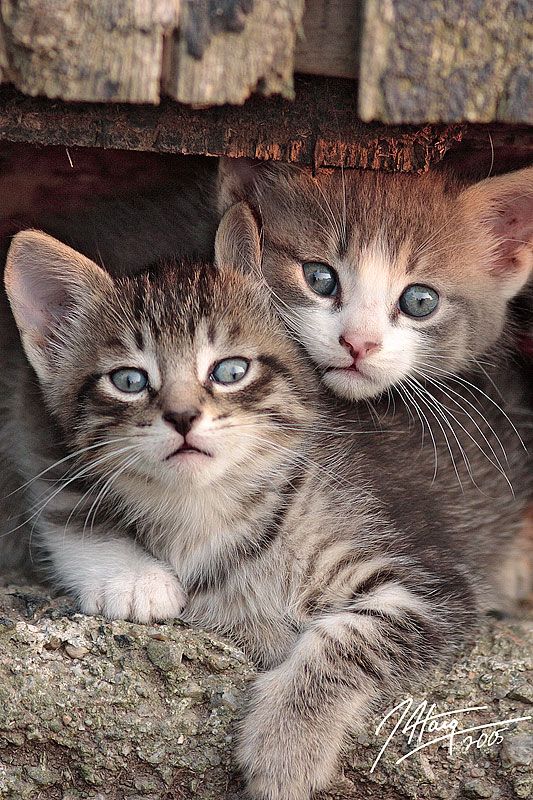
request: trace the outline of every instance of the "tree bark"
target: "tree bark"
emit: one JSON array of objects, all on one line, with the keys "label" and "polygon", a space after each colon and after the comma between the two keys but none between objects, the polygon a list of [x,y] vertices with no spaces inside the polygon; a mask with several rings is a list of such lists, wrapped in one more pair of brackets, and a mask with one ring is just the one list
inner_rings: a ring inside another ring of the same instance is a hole
[{"label": "tree bark", "polygon": [[266,99],[254,95],[244,106],[228,106],[199,110],[166,101],[159,107],[106,104],[61,103],[39,98],[28,98],[8,88],[0,88],[0,139],[38,144],[110,148],[206,155],[221,155],[280,160],[318,167],[342,166],[420,172],[437,162],[463,134],[463,126],[384,126],[361,123],[357,118],[356,101],[350,82],[303,78],[297,82],[295,103],[277,97]]}]

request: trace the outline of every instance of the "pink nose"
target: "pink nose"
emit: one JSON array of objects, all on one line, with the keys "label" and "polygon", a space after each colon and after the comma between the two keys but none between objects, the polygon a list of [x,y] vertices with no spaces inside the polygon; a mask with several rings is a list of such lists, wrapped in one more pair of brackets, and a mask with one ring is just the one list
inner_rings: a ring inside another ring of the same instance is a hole
[{"label": "pink nose", "polygon": [[366,341],[359,337],[348,334],[339,338],[339,341],[342,346],[349,351],[355,362],[362,360],[372,353],[375,352],[381,348],[381,343],[370,341]]}]

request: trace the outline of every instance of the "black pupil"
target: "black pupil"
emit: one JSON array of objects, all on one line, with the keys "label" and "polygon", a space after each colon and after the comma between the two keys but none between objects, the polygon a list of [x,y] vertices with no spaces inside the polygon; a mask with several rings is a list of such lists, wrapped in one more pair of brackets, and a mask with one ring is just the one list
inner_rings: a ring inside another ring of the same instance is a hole
[{"label": "black pupil", "polygon": [[420,317],[429,315],[436,307],[438,303],[438,295],[434,290],[428,287],[420,286],[410,286],[403,294],[400,299],[400,307],[403,312],[411,316]]},{"label": "black pupil", "polygon": [[125,392],[141,392],[146,386],[148,381],[145,374],[136,370],[117,370],[111,377],[116,387]]},{"label": "black pupil", "polygon": [[246,374],[248,367],[248,362],[241,360],[227,360],[219,363],[215,368],[211,376],[217,381],[221,383],[226,384],[239,381]]},{"label": "black pupil", "polygon": [[310,262],[304,265],[304,271],[306,279],[309,285],[316,293],[327,296],[333,294],[337,286],[337,280],[334,271],[330,268],[324,265],[317,263]]},{"label": "black pupil", "polygon": [[415,301],[421,309],[428,305],[431,301],[431,297],[429,294],[420,292],[414,292],[413,294]]}]

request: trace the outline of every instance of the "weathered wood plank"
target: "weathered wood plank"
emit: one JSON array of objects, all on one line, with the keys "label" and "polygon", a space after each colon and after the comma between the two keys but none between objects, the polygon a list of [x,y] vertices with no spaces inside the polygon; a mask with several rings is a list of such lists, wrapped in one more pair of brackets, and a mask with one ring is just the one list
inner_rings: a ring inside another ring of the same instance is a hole
[{"label": "weathered wood plank", "polygon": [[295,51],[295,71],[299,73],[356,79],[358,75],[359,63],[359,43],[361,24],[361,3],[350,0],[306,0],[302,24],[302,32],[297,41]]},{"label": "weathered wood plank", "polygon": [[359,110],[362,119],[401,123],[472,121],[483,122],[497,121],[533,123],[533,14],[530,0],[366,0],[361,54]]},{"label": "weathered wood plank", "polygon": [[13,83],[23,93],[75,101],[159,103],[162,89],[179,101],[198,105],[231,103],[242,103],[257,87],[265,94],[279,93],[292,96],[294,46],[303,11],[304,0],[225,0],[217,3],[211,0],[112,0],[3,0],[0,4],[0,81]]},{"label": "weathered wood plank", "polygon": [[388,126],[361,123],[357,118],[355,93],[351,81],[299,78],[296,84],[296,100],[291,102],[278,97],[269,98],[253,97],[242,106],[227,106],[199,110],[165,100],[160,107],[99,104],[66,104],[39,98],[33,99],[7,88],[0,89],[0,140],[62,145],[70,145],[191,154],[239,156],[287,161],[315,167],[345,166],[414,172],[422,171],[440,160],[444,154],[462,135],[462,126]]},{"label": "weathered wood plank", "polygon": [[280,93],[286,97],[293,96],[293,56],[296,34],[301,22],[304,0],[255,0],[247,14],[241,16],[243,28],[242,32],[223,30],[210,38],[201,49],[201,60],[191,53],[191,41],[199,37],[191,35],[191,30],[201,26],[202,17],[199,13],[206,0],[183,3],[179,31],[170,40],[162,81],[164,92],[181,102],[196,105],[232,103],[241,105],[257,88],[265,95]]},{"label": "weathered wood plank", "polygon": [[82,101],[159,102],[164,34],[178,24],[179,0],[89,0],[2,0],[0,6],[1,22],[0,63],[3,81],[10,81],[27,94]]},{"label": "weathered wood plank", "polygon": [[308,74],[355,77],[359,71],[359,111],[362,119],[397,123],[484,121],[533,122],[533,20],[530,0],[319,0],[306,0],[300,0],[98,0],[0,0],[0,82],[10,82],[29,95],[80,101],[158,103],[163,91],[181,102],[199,106],[241,103],[254,91],[293,97],[292,68]]}]

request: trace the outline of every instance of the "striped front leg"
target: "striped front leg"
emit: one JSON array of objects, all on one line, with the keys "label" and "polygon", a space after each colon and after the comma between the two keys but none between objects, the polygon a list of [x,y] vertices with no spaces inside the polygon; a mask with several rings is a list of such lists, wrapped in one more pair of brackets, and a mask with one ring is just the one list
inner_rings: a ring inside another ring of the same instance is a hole
[{"label": "striped front leg", "polygon": [[[255,800],[307,800],[312,792],[326,787],[330,781],[348,733],[362,727],[372,705],[408,685],[420,671],[437,662],[464,637],[470,618],[471,594],[460,575],[449,573],[444,579],[403,562],[376,561],[352,566],[353,588],[336,608],[329,606],[330,587],[316,601],[316,612],[286,660],[276,668],[260,676],[254,684],[249,711],[240,730],[238,758],[247,780],[248,791]],[[345,573],[342,584],[345,592],[348,585]]]}]

